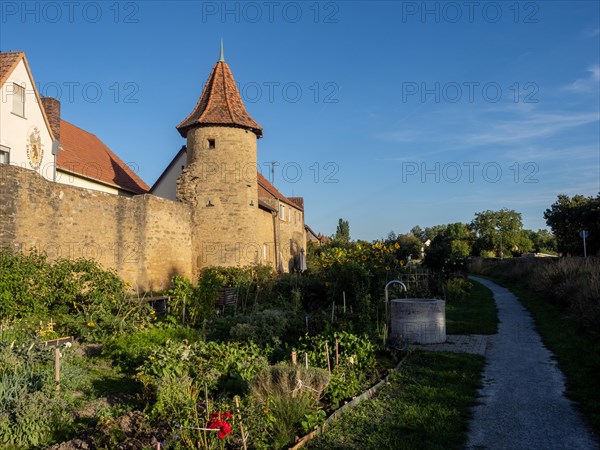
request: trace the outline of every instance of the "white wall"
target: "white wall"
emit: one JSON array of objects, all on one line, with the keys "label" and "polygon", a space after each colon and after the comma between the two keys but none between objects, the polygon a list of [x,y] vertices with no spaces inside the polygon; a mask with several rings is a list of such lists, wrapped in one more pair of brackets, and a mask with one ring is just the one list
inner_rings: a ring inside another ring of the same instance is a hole
[{"label": "white wall", "polygon": [[[21,60],[0,90],[0,145],[10,148],[10,164],[36,171],[49,180],[53,180],[54,170],[54,157],[52,153],[52,139],[42,112],[41,106],[38,102],[36,97],[34,81],[30,78],[23,60]],[[29,136],[35,128],[39,130],[41,141],[42,158],[39,167],[34,169],[27,155],[27,146],[29,142]],[[25,87],[25,118],[21,117],[13,113],[13,82]]]},{"label": "white wall", "polygon": [[151,193],[156,196],[172,200],[176,200],[176,194],[177,180],[183,171],[183,167],[187,166],[187,152],[184,151],[180,153],[165,175],[162,178],[159,183],[155,184],[152,188]]},{"label": "white wall", "polygon": [[[122,193],[118,188],[105,185],[93,180],[90,180],[72,173],[64,172],[58,167],[56,178],[56,182],[72,186],[103,192],[116,195],[121,195]],[[125,196],[131,196],[130,194]]]}]

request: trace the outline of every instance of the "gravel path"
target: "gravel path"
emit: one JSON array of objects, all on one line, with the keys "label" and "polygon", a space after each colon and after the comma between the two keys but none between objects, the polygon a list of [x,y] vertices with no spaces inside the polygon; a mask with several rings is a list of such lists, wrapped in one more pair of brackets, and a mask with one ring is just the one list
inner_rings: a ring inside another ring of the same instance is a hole
[{"label": "gravel path", "polygon": [[467,449],[508,449],[512,450],[549,449],[598,449],[597,444],[571,403],[564,395],[565,384],[563,375],[556,365],[551,352],[544,347],[538,334],[535,330],[532,318],[518,300],[510,291],[484,279],[471,277],[493,291],[499,311],[499,334],[489,337],[486,354],[487,364],[483,374],[483,386],[480,390],[480,404],[474,408],[467,445]]}]

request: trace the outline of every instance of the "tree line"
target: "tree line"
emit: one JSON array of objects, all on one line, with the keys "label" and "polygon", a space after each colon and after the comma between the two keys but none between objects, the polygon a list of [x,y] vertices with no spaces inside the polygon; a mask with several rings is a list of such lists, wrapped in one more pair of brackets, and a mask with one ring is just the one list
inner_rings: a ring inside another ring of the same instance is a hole
[{"label": "tree line", "polygon": [[[583,256],[583,246],[580,234],[584,230],[588,232],[586,242],[588,255],[597,255],[600,251],[600,193],[597,197],[578,195],[571,197],[560,194],[557,199],[543,214],[550,231],[542,229],[536,231],[523,228],[521,212],[505,208],[497,211],[488,210],[476,213],[470,223],[459,222],[423,228],[415,226],[406,234],[397,234],[391,230],[385,242],[399,242],[403,259],[419,259],[425,257],[425,264],[434,269],[446,269],[459,268],[468,256],[479,256],[493,258],[506,258],[534,252],[555,255]],[[334,243],[344,245],[350,243],[350,226],[347,220],[339,219],[336,233],[331,237]]]}]

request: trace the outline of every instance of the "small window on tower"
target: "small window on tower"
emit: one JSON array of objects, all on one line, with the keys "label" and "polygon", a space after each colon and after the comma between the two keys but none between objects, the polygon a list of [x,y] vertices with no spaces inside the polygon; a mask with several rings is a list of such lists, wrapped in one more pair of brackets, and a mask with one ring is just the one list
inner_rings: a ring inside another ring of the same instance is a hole
[{"label": "small window on tower", "polygon": [[208,139],[208,148],[211,149],[215,149],[216,147],[216,140],[214,139]]}]

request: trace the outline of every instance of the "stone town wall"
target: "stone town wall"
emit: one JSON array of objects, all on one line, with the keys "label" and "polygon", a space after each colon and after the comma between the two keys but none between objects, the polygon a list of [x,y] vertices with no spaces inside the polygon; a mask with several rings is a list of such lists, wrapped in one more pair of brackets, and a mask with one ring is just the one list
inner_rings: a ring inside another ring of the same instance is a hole
[{"label": "stone town wall", "polygon": [[137,196],[130,198],[103,193],[51,182],[32,171],[8,165],[0,165],[0,246],[26,251],[33,249],[47,253],[50,258],[62,257],[71,259],[81,257],[94,258],[104,267],[113,269],[126,281],[141,291],[159,290],[168,287],[170,278],[176,274],[192,277],[191,212],[189,205],[148,195]]}]

